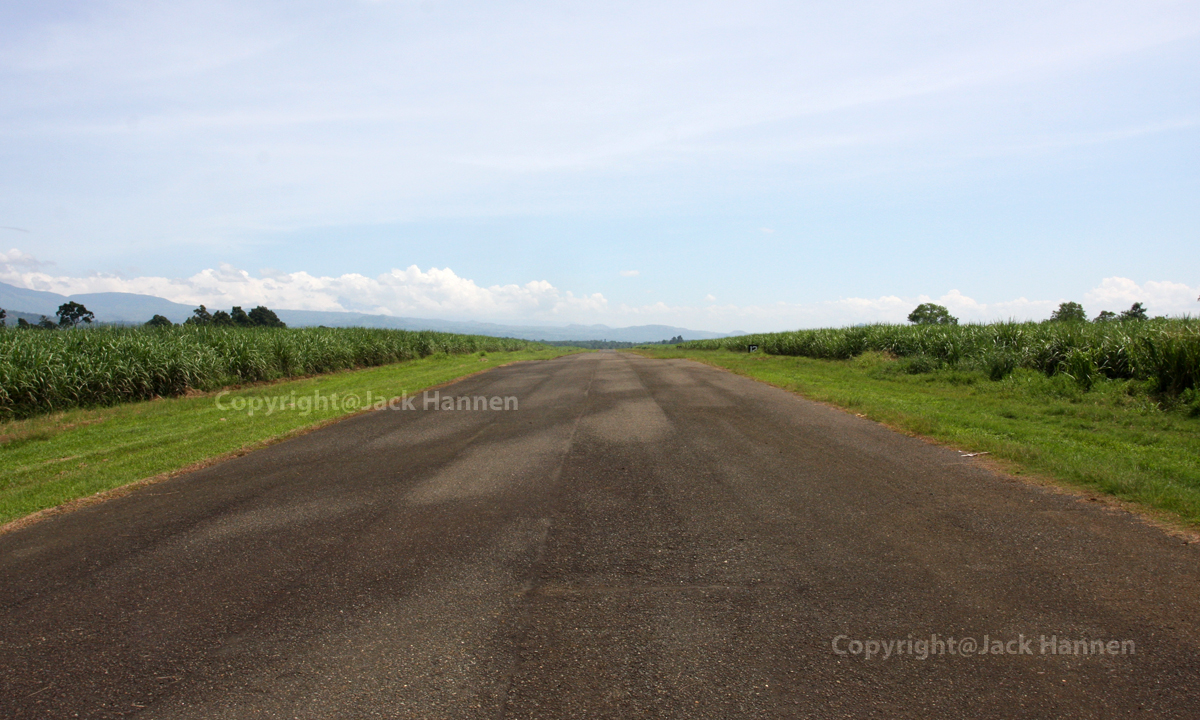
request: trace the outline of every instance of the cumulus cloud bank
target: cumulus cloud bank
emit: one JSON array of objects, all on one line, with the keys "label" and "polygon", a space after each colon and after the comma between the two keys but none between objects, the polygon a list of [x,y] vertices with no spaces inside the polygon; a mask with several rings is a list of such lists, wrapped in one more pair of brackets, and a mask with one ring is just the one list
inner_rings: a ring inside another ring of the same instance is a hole
[{"label": "cumulus cloud bank", "polygon": [[[714,295],[705,296],[706,306],[674,305],[662,302],[642,305],[611,303],[600,293],[574,294],[541,279],[520,284],[481,286],[448,268],[423,270],[415,265],[373,277],[353,273],[332,277],[261,270],[257,276],[224,263],[186,278],[144,277],[129,278],[99,274],[86,277],[54,276],[44,270],[47,264],[18,249],[0,253],[0,281],[24,288],[64,294],[123,292],[151,295],[186,304],[216,307],[264,305],[277,309],[361,312],[386,315],[502,322],[604,323],[612,325],[663,323],[709,330],[778,330],[877,322],[902,323],[917,303],[936,302],[964,321],[1045,319],[1065,299],[1035,300],[1024,298],[986,304],[953,289],[939,297],[886,295],[874,298],[853,297],[814,303],[778,303],[766,305],[716,304]],[[1092,316],[1103,310],[1122,310],[1139,301],[1154,315],[1178,315],[1197,312],[1200,289],[1168,280],[1139,283],[1127,278],[1109,277],[1083,296],[1085,307]]]},{"label": "cumulus cloud bank", "polygon": [[126,278],[109,275],[82,277],[55,276],[31,269],[26,255],[14,250],[0,259],[0,280],[20,287],[69,295],[78,293],[119,292],[152,295],[180,303],[218,307],[263,305],[283,309],[364,312],[378,314],[447,318],[565,320],[604,312],[607,302],[601,293],[580,296],[559,290],[546,281],[483,287],[468,279],[460,277],[449,268],[424,271],[414,265],[373,277],[353,273],[332,277],[315,276],[306,272],[282,273],[264,270],[258,276],[224,263],[184,279],[157,277]]},{"label": "cumulus cloud bank", "polygon": [[1150,281],[1140,285],[1127,278],[1112,277],[1104,279],[1100,285],[1086,294],[1085,299],[1086,303],[1102,309],[1118,310],[1126,308],[1134,302],[1142,302],[1150,311],[1151,315],[1168,314],[1195,314],[1200,308],[1198,300],[1198,290],[1185,284],[1167,281],[1160,282]]},{"label": "cumulus cloud bank", "polygon": [[[890,295],[873,298],[853,297],[814,303],[780,303],[769,305],[711,305],[705,308],[671,307],[661,304],[636,308],[622,306],[617,309],[625,315],[643,317],[645,321],[682,323],[689,318],[703,318],[708,327],[724,329],[775,330],[837,326],[880,322],[905,324],[908,315],[917,304],[931,302],[946,306],[950,312],[964,322],[987,322],[1001,320],[1045,320],[1061,303],[1073,299],[1033,300],[1024,297],[986,304],[953,289],[939,297],[924,295],[905,297]],[[1196,314],[1200,307],[1197,298],[1200,288],[1180,283],[1151,281],[1140,284],[1128,278],[1113,277],[1104,279],[1098,286],[1085,294],[1083,303],[1086,310],[1093,317],[1102,310],[1121,311],[1135,302],[1143,302],[1152,316]]]}]

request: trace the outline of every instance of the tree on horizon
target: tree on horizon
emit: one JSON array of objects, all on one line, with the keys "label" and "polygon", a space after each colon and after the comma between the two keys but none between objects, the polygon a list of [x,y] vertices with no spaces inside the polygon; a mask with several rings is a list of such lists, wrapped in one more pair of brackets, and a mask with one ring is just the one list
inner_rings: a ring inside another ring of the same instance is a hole
[{"label": "tree on horizon", "polygon": [[255,323],[249,316],[240,306],[234,306],[230,312],[230,316],[232,323],[240,327],[252,327]]},{"label": "tree on horizon", "polygon": [[932,303],[923,303],[913,310],[907,318],[909,322],[920,325],[926,324],[949,325],[957,325],[959,320],[951,315],[946,307]]},{"label": "tree on horizon", "polygon": [[1063,302],[1051,315],[1050,320],[1055,321],[1080,322],[1087,322],[1087,317],[1083,307],[1078,302]]},{"label": "tree on horizon", "polygon": [[56,314],[58,318],[58,326],[65,328],[71,328],[75,327],[80,323],[91,324],[94,320],[94,314],[83,305],[74,301],[70,301],[59,306]]},{"label": "tree on horizon", "polygon": [[1118,318],[1123,321],[1141,321],[1147,319],[1147,312],[1142,302],[1134,302],[1130,309],[1123,311]]},{"label": "tree on horizon", "polygon": [[208,325],[212,323],[212,316],[208,311],[205,305],[202,304],[193,311],[193,316],[187,319],[184,324],[189,325]]},{"label": "tree on horizon", "polygon": [[286,328],[286,324],[280,320],[274,312],[264,306],[257,306],[249,312],[248,317],[255,326],[263,327],[282,328]]}]

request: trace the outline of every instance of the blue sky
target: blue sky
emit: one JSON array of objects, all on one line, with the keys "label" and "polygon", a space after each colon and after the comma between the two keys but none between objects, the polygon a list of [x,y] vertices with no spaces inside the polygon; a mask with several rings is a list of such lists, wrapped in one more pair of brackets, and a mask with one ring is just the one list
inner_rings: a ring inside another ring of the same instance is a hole
[{"label": "blue sky", "polygon": [[738,3],[184,2],[7,3],[0,13],[0,281],[59,292],[140,291],[190,303],[375,311],[398,315],[536,323],[674,324],[704,330],[768,330],[902,319],[918,301],[938,300],[964,319],[1045,318],[1061,300],[1079,300],[1092,315],[1143,300],[1153,313],[1197,313],[1200,280],[1200,2],[962,2]]}]

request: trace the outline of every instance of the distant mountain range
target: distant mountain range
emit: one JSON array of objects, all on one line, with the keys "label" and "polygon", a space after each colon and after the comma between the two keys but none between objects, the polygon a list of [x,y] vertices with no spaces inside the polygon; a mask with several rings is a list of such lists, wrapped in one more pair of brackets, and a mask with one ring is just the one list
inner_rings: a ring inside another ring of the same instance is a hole
[{"label": "distant mountain range", "polygon": [[[628,342],[655,342],[680,336],[687,340],[723,337],[727,335],[664,325],[648,325],[614,328],[602,324],[553,326],[509,325],[482,322],[427,319],[356,313],[273,309],[288,326],[368,327],[435,331],[553,341],[578,340],[608,340]],[[8,311],[11,324],[21,315],[33,322],[41,315],[53,317],[59,305],[69,301],[81,303],[95,314],[97,322],[131,324],[142,324],[158,313],[179,324],[191,316],[194,307],[153,296],[129,293],[89,293],[66,296],[51,292],[30,290],[0,282],[0,307]],[[744,334],[736,331],[728,335]]]}]

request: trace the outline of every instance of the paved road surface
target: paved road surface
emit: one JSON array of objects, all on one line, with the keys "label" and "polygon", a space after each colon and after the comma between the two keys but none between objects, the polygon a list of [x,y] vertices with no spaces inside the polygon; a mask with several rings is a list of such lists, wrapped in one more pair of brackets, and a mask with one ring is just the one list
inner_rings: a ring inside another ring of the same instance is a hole
[{"label": "paved road surface", "polygon": [[[1200,551],[1129,517],[991,475],[969,459],[759,383],[686,361],[654,361],[609,352],[504,367],[441,389],[442,395],[517,397],[517,411],[425,411],[378,411],[112,501],[0,537],[0,717],[293,718],[523,718],[1200,717]],[[1051,655],[1041,636],[1070,640],[1133,641],[1131,654]],[[986,636],[1018,654],[963,656],[959,642]],[[900,639],[905,655],[865,659],[866,642]],[[933,634],[948,644],[923,661],[913,656]]]}]

